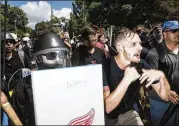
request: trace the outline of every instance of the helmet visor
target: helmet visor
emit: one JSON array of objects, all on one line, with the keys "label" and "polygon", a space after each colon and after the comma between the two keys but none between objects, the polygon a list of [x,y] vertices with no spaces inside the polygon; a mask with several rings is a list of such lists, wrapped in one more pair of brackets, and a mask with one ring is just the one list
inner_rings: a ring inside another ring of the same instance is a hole
[{"label": "helmet visor", "polygon": [[59,51],[52,51],[42,54],[39,55],[38,58],[40,62],[39,66],[40,65],[41,65],[47,69],[50,68],[61,68],[71,66],[70,58],[69,53],[70,52],[65,50],[61,50]]}]

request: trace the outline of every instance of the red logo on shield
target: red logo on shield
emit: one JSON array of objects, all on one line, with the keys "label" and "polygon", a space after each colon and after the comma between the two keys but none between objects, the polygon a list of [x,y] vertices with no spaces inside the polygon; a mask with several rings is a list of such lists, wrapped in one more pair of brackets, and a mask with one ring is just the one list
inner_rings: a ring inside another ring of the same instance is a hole
[{"label": "red logo on shield", "polygon": [[87,114],[81,116],[74,119],[70,121],[68,125],[74,126],[75,125],[84,125],[88,126],[92,125],[93,120],[95,115],[95,111],[93,107]]}]

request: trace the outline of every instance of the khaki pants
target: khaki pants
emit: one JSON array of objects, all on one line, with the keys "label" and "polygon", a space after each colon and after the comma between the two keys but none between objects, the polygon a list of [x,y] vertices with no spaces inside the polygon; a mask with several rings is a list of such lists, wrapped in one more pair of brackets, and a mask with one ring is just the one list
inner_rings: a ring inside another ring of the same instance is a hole
[{"label": "khaki pants", "polygon": [[144,125],[138,113],[134,110],[131,110],[123,114],[121,114],[118,116],[116,125]]}]

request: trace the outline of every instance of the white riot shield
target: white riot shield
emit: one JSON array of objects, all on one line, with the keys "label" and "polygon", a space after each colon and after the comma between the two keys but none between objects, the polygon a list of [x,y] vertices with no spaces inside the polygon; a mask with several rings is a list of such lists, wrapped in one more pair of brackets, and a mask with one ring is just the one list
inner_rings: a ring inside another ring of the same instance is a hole
[{"label": "white riot shield", "polygon": [[90,65],[88,66],[74,67],[49,70],[41,70],[32,72],[32,83],[34,103],[35,108],[36,124],[39,125],[104,125],[104,112],[103,95],[102,72],[102,65]]}]

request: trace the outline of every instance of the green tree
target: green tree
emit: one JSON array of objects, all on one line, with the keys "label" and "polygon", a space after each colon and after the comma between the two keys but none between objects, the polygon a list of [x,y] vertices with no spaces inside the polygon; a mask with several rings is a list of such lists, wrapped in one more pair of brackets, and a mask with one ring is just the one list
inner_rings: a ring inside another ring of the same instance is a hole
[{"label": "green tree", "polygon": [[[1,30],[4,31],[4,25],[5,11],[5,5],[3,4],[1,4],[1,10],[0,8],[1,14]],[[7,6],[7,7],[9,11],[10,5]],[[8,16],[6,20],[7,22],[8,18]],[[6,27],[7,27],[7,26],[6,25]]]},{"label": "green tree", "polygon": [[[53,32],[58,33],[63,30],[64,27],[68,27],[68,24],[69,20],[64,17],[59,18],[55,16],[54,15],[50,21],[44,21],[40,22],[35,25],[35,31],[33,31],[32,36],[36,36],[36,35],[38,36],[46,32],[52,31]],[[66,25],[67,26],[62,26],[61,23],[65,23]]]},{"label": "green tree", "polygon": [[26,13],[23,12],[23,10],[17,7],[12,7],[9,9],[8,16],[8,23],[10,27],[11,25],[10,30],[11,31],[15,31],[14,26],[9,24],[15,24],[15,20],[16,21],[16,25],[17,29],[20,29],[24,31],[25,33],[25,27],[28,23],[28,19]]},{"label": "green tree", "polygon": [[74,35],[78,35],[80,34],[82,29],[85,25],[89,24],[88,17],[88,7],[89,3],[88,2],[83,0],[84,1],[80,0],[76,0],[76,1],[72,3],[73,8],[73,12],[70,16],[69,26],[68,28],[70,35],[71,38],[73,34]]},{"label": "green tree", "polygon": [[25,31],[23,32],[27,33],[31,34],[31,33],[33,30],[31,27],[27,26],[25,27]]},{"label": "green tree", "polygon": [[[7,23],[5,24],[7,24],[6,28],[7,26],[7,31],[16,33],[16,32],[20,34],[21,36],[22,32],[24,33],[26,29],[26,25],[28,24],[28,19],[26,13],[23,12],[23,10],[17,7],[12,7],[9,5],[8,4],[7,17]],[[0,30],[4,31],[4,22],[5,12],[4,10],[5,6],[3,3],[1,6],[1,23],[2,29]]]},{"label": "green tree", "polygon": [[97,25],[101,25],[104,27],[111,25],[120,26],[126,26],[130,28],[134,27],[138,24],[142,24],[146,22],[147,21],[152,24],[156,22],[162,22],[168,19],[179,19],[179,10],[178,5],[179,7],[179,1],[177,0],[162,0],[164,1],[158,0],[101,0],[97,2],[90,1],[92,2],[87,2],[91,4],[88,6],[89,16],[89,21]]},{"label": "green tree", "polygon": [[43,21],[38,23],[35,25],[35,31],[38,36],[46,32],[47,32],[51,31],[52,27],[52,26],[51,22],[47,21],[45,21],[47,22]]},{"label": "green tree", "polygon": [[32,30],[31,34],[30,32],[30,37],[33,38],[37,38],[37,35],[36,30]]}]

